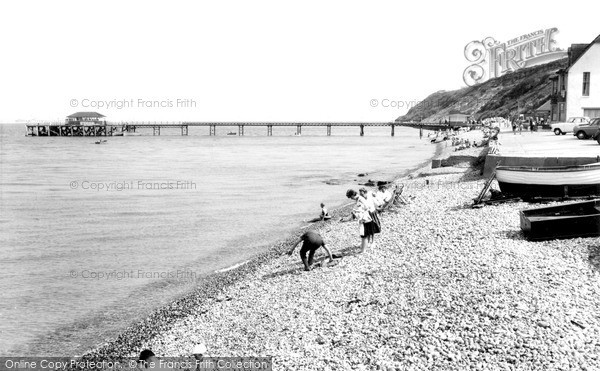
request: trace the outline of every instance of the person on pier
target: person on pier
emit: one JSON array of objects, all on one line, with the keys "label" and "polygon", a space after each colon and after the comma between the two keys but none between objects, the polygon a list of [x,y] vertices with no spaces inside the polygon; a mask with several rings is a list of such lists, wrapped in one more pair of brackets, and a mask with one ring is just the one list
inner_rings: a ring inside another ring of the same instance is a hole
[{"label": "person on pier", "polygon": [[[317,232],[311,231],[307,231],[292,245],[292,249],[287,254],[291,256],[297,245],[303,242],[302,247],[300,251],[300,256],[305,268],[305,271],[310,271],[312,268],[313,260],[315,252],[321,247],[323,247],[327,253],[329,257],[329,261],[332,262],[333,261],[333,257],[330,251],[326,246],[322,238]],[[308,259],[306,258],[308,253]]]}]

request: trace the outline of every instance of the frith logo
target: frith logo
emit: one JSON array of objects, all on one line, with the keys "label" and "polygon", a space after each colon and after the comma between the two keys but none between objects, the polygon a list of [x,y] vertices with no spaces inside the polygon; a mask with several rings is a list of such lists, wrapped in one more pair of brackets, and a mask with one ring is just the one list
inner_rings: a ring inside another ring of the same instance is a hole
[{"label": "frith logo", "polygon": [[467,60],[472,63],[463,71],[463,80],[469,87],[485,81],[522,68],[550,62],[565,57],[567,52],[555,46],[556,42],[552,36],[558,32],[557,27],[544,30],[540,30],[515,38],[503,43],[498,42],[490,36],[480,41],[473,41],[465,46],[464,53]]}]

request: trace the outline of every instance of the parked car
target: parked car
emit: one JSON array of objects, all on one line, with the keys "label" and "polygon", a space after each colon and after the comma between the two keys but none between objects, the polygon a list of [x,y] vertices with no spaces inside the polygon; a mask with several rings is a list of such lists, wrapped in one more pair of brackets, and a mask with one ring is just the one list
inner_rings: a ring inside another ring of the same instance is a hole
[{"label": "parked car", "polygon": [[598,142],[599,145],[600,143],[600,127],[596,132],[592,138]]},{"label": "parked car", "polygon": [[573,129],[573,135],[577,136],[578,139],[587,139],[592,137],[600,127],[600,118],[594,118],[587,124],[575,125]]},{"label": "parked car", "polygon": [[569,132],[573,132],[574,127],[577,125],[588,124],[590,120],[588,117],[571,117],[565,122],[559,122],[551,124],[551,130],[557,135],[564,135]]}]

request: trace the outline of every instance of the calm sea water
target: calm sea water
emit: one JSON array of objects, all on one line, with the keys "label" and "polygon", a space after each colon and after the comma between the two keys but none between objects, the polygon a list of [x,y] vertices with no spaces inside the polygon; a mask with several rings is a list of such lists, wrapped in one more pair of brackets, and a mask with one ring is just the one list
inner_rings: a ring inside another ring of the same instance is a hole
[{"label": "calm sea water", "polygon": [[357,174],[367,172],[372,179],[388,179],[430,158],[436,149],[414,129],[398,129],[392,139],[387,128],[366,128],[366,137],[359,137],[357,128],[333,128],[333,136],[325,137],[325,128],[304,128],[302,137],[293,135],[295,128],[275,128],[272,138],[266,136],[266,128],[246,128],[246,137],[226,136],[227,129],[222,129],[222,136],[208,137],[208,128],[192,128],[185,138],[164,129],[161,136],[113,137],[108,137],[106,144],[96,145],[93,138],[25,137],[25,125],[0,125],[0,260],[1,264],[0,297],[0,355],[23,355],[30,353],[63,356],[76,355],[116,334],[119,330],[154,308],[191,289],[200,276],[250,258],[300,225],[301,220],[319,215],[321,201],[332,207],[346,203],[345,190],[356,184]]}]

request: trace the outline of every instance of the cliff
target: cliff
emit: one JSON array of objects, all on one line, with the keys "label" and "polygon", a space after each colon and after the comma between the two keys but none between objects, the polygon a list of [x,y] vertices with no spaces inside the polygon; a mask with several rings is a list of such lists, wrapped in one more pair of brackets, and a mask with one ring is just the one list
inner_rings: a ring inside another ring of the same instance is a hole
[{"label": "cliff", "polygon": [[474,86],[451,91],[439,91],[430,95],[421,102],[410,109],[406,115],[398,117],[395,121],[418,121],[422,118],[422,122],[437,122],[451,111],[455,110],[470,114],[475,119],[482,119],[488,117],[506,117],[521,113],[532,112],[550,98],[552,85],[549,77],[558,70],[567,66],[567,59],[565,58],[550,63],[523,69],[484,82]]}]

